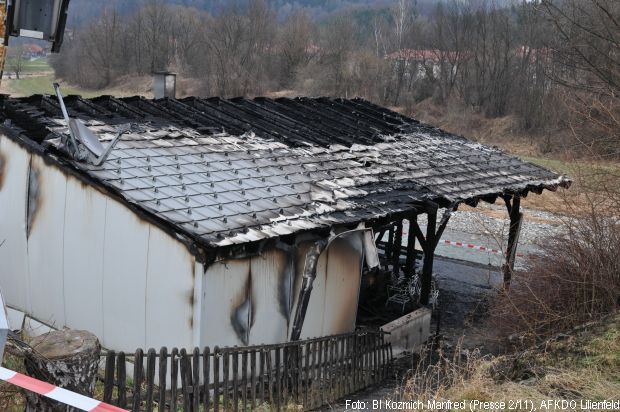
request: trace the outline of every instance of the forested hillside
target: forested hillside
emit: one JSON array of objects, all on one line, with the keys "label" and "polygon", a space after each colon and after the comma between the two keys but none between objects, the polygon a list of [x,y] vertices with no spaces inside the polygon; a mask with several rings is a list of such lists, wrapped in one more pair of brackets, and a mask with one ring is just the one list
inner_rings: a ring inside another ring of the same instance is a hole
[{"label": "forested hillside", "polygon": [[[116,0],[105,2],[97,0],[71,0],[69,16],[72,25],[81,25],[100,15],[104,9],[114,9],[121,15],[129,14],[147,4],[162,3],[194,8],[214,14],[221,13],[233,5],[241,10],[249,8],[251,4],[250,0],[139,0]],[[295,12],[304,12],[315,20],[322,20],[334,13],[350,10],[357,10],[367,14],[382,13],[397,4],[399,0],[266,0],[268,5],[281,20]],[[416,0],[416,11],[423,15],[430,15],[438,3],[444,0]],[[495,4],[506,6],[520,2],[517,0],[496,0]]]},{"label": "forested hillside", "polygon": [[[385,8],[395,4],[398,0],[269,0],[268,5],[281,17],[285,17],[293,12],[302,10],[314,18],[321,19],[333,12],[360,7],[375,9]],[[163,3],[162,1],[142,0],[116,0],[109,2],[102,2],[98,0],[71,0],[69,13],[71,21],[75,24],[82,24],[99,15],[105,9],[113,8],[121,15],[128,14],[149,3]],[[216,14],[227,8],[233,3],[241,9],[249,7],[250,1],[246,0],[237,0],[233,2],[225,0],[166,0],[166,5],[177,5],[194,8]],[[424,10],[430,10],[432,5],[437,0],[421,0],[421,4]],[[426,3],[430,6],[425,7]]]}]

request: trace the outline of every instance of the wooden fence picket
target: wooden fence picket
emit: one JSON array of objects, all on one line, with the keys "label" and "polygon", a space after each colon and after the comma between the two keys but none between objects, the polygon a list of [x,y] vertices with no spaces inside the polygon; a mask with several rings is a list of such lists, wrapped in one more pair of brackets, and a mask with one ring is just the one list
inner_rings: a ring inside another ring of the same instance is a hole
[{"label": "wooden fence picket", "polygon": [[[170,411],[203,412],[273,410],[286,410],[293,404],[302,406],[303,410],[310,410],[333,402],[357,391],[386,379],[392,357],[391,346],[379,332],[357,331],[353,333],[278,344],[243,347],[209,348],[188,350],[173,348],[170,352],[164,347],[157,351],[149,349],[146,354],[140,348],[132,355],[108,350],[104,355],[103,400],[134,412]],[[127,385],[127,365],[133,366],[132,383]]]}]

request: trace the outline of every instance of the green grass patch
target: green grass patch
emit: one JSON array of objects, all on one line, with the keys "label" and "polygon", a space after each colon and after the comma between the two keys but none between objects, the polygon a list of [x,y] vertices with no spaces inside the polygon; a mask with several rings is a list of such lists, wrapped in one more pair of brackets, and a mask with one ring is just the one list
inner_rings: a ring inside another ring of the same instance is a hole
[{"label": "green grass patch", "polygon": [[572,172],[579,171],[588,172],[592,174],[597,173],[620,173],[620,164],[616,163],[607,163],[592,161],[565,161],[542,157],[518,156],[523,160],[552,170],[560,173],[569,174]]},{"label": "green grass patch", "polygon": [[557,172],[566,174],[570,172],[571,169],[570,165],[566,162],[559,160],[541,157],[518,156],[523,160],[531,163]]},{"label": "green grass patch", "polygon": [[595,371],[603,377],[620,384],[620,314],[617,314],[601,324],[593,327],[579,335],[573,336],[566,340],[562,340],[548,344],[547,350],[535,357],[537,363],[544,366],[556,368],[560,367],[578,373],[588,370]]},{"label": "green grass patch", "polygon": [[[54,77],[51,73],[47,75],[23,78],[19,80],[14,80],[6,81],[6,87],[11,94],[15,94],[21,96],[28,96],[36,94],[54,94],[53,83],[54,81]],[[93,91],[77,88],[66,85],[62,85],[62,91],[65,96],[68,95],[75,94],[80,95],[86,98],[100,96],[105,94],[109,94],[109,91],[103,90]]]},{"label": "green grass patch", "polygon": [[565,161],[541,157],[537,157],[519,156],[522,160],[526,161],[572,178],[578,191],[586,188],[591,191],[602,190],[616,190],[620,189],[620,163],[593,161],[578,160],[572,161]]},{"label": "green grass patch", "polygon": [[[35,60],[26,60],[22,61],[22,67],[20,75],[42,74],[53,71],[53,69],[46,58],[40,58]],[[4,70],[5,74],[9,75],[13,78],[15,77],[14,70],[14,59],[8,58],[6,62]]]},{"label": "green grass patch", "polygon": [[35,73],[48,72],[53,71],[46,58],[40,58],[40,59],[24,62],[23,65],[22,73],[28,73],[30,74]]},{"label": "green grass patch", "polygon": [[592,366],[604,373],[609,373],[620,382],[620,319],[614,322],[605,332],[596,336],[586,345],[585,350],[587,354],[588,362]]}]

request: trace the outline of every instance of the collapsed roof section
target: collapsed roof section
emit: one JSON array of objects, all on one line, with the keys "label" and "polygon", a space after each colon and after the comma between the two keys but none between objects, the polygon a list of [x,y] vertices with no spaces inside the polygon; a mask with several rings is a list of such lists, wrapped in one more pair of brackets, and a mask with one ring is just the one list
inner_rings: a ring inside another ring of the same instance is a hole
[{"label": "collapsed roof section", "polygon": [[444,206],[461,202],[475,202],[480,198],[491,200],[502,194],[536,192],[571,184],[567,178],[480,144],[472,142],[359,99],[349,100],[321,98],[279,99],[217,99],[149,100],[137,97],[122,99],[104,97],[88,100],[73,96],[65,99],[71,116],[81,118],[102,141],[112,141],[120,124],[130,122],[140,127],[123,135],[105,161],[98,166],[63,155],[60,139],[68,133],[56,99],[47,95],[21,99],[3,99],[4,125],[15,135],[43,148],[58,163],[71,167],[147,213],[208,246],[217,247],[247,243],[313,229],[371,220],[413,210],[426,201],[432,201]]}]

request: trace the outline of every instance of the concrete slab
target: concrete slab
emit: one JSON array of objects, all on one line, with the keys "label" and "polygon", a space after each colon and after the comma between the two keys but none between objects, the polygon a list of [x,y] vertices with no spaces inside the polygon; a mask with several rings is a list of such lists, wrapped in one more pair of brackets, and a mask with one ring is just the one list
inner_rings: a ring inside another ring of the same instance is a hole
[{"label": "concrete slab", "polygon": [[393,355],[397,356],[404,352],[412,352],[417,350],[427,341],[430,336],[430,332],[431,310],[427,308],[420,308],[401,317],[381,327],[382,331],[389,333],[386,337],[386,341],[391,343],[392,347]]}]

